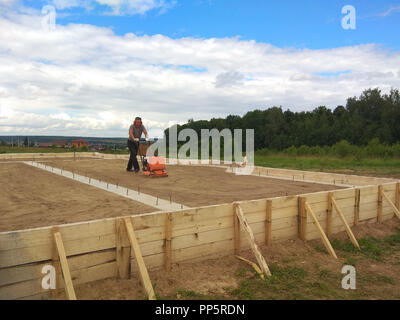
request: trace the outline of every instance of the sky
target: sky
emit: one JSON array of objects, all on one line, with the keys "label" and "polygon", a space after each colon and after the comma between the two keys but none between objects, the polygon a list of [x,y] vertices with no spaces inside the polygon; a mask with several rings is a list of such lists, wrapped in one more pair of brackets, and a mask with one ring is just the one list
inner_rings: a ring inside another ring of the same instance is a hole
[{"label": "sky", "polygon": [[57,135],[115,137],[125,137],[134,116],[140,116],[152,137],[161,137],[164,129],[176,123],[184,123],[189,119],[199,120],[226,116],[230,114],[243,115],[249,111],[277,106],[294,111],[308,111],[322,105],[332,109],[339,105],[345,105],[347,98],[360,95],[364,89],[379,87],[384,93],[400,86],[400,0],[349,0],[345,1],[305,0],[103,0],[0,0],[0,135]]}]

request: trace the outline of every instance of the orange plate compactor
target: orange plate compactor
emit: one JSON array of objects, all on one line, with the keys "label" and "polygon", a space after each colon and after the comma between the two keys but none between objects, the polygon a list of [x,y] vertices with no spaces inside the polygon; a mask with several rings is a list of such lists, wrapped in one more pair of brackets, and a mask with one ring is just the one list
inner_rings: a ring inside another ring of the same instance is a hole
[{"label": "orange plate compactor", "polygon": [[158,156],[153,156],[151,157],[147,160],[145,156],[147,152],[148,147],[151,145],[151,141],[146,141],[141,139],[139,142],[139,153],[141,160],[142,164],[143,174],[147,176],[156,176],[165,177],[169,175],[166,171],[166,162],[164,157]]}]

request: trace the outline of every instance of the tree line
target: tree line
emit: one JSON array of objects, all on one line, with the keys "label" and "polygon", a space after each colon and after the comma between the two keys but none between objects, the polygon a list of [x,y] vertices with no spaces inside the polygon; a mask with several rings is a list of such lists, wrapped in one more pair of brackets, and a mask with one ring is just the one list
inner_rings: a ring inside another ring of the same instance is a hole
[{"label": "tree line", "polygon": [[[247,112],[244,116],[230,115],[225,118],[214,118],[210,120],[203,120],[195,121],[191,118],[185,125],[178,125],[178,131],[188,128],[194,129],[200,138],[200,129],[210,129],[254,129],[255,139],[255,150],[266,149],[281,151],[291,148],[292,152],[302,147],[315,147],[334,146],[341,142],[338,149],[349,150],[347,145],[362,146],[381,144],[390,146],[400,142],[400,93],[398,89],[391,89],[390,93],[384,95],[379,88],[365,90],[359,97],[352,97],[347,99],[346,106],[337,106],[333,111],[325,106],[320,106],[311,111],[293,112],[289,110],[283,111],[282,107],[272,107],[264,110],[258,109]],[[167,137],[169,129],[165,131]]]}]

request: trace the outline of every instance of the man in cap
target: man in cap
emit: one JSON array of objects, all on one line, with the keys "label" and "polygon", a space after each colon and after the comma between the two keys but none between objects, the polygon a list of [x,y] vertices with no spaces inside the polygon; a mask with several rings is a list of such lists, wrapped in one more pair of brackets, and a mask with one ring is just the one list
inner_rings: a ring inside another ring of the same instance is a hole
[{"label": "man in cap", "polygon": [[146,142],[149,139],[147,130],[145,128],[142,123],[142,119],[140,117],[136,117],[132,125],[130,126],[129,131],[128,147],[130,151],[130,157],[126,170],[129,172],[133,172],[132,167],[133,166],[134,167],[134,171],[135,173],[139,172],[139,165],[137,160],[137,156],[139,145],[139,141],[143,133],[145,134]]}]

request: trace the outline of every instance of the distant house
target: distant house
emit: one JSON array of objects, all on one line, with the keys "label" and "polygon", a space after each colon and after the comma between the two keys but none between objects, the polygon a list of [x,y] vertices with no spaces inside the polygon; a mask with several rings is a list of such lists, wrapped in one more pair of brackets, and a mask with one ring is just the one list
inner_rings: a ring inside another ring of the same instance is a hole
[{"label": "distant house", "polygon": [[53,144],[50,142],[41,142],[40,144],[39,142],[39,147],[52,147]]},{"label": "distant house", "polygon": [[67,141],[65,140],[53,140],[52,142],[52,146],[53,144],[54,146],[59,148],[63,148],[67,145]]},{"label": "distant house", "polygon": [[85,146],[88,147],[88,141],[81,139],[76,139],[78,140],[71,141],[71,145],[77,147],[75,148],[80,148]]},{"label": "distant house", "polygon": [[106,149],[105,147],[100,144],[94,144],[96,145],[91,145],[90,149],[92,150],[99,151],[105,151]]}]

